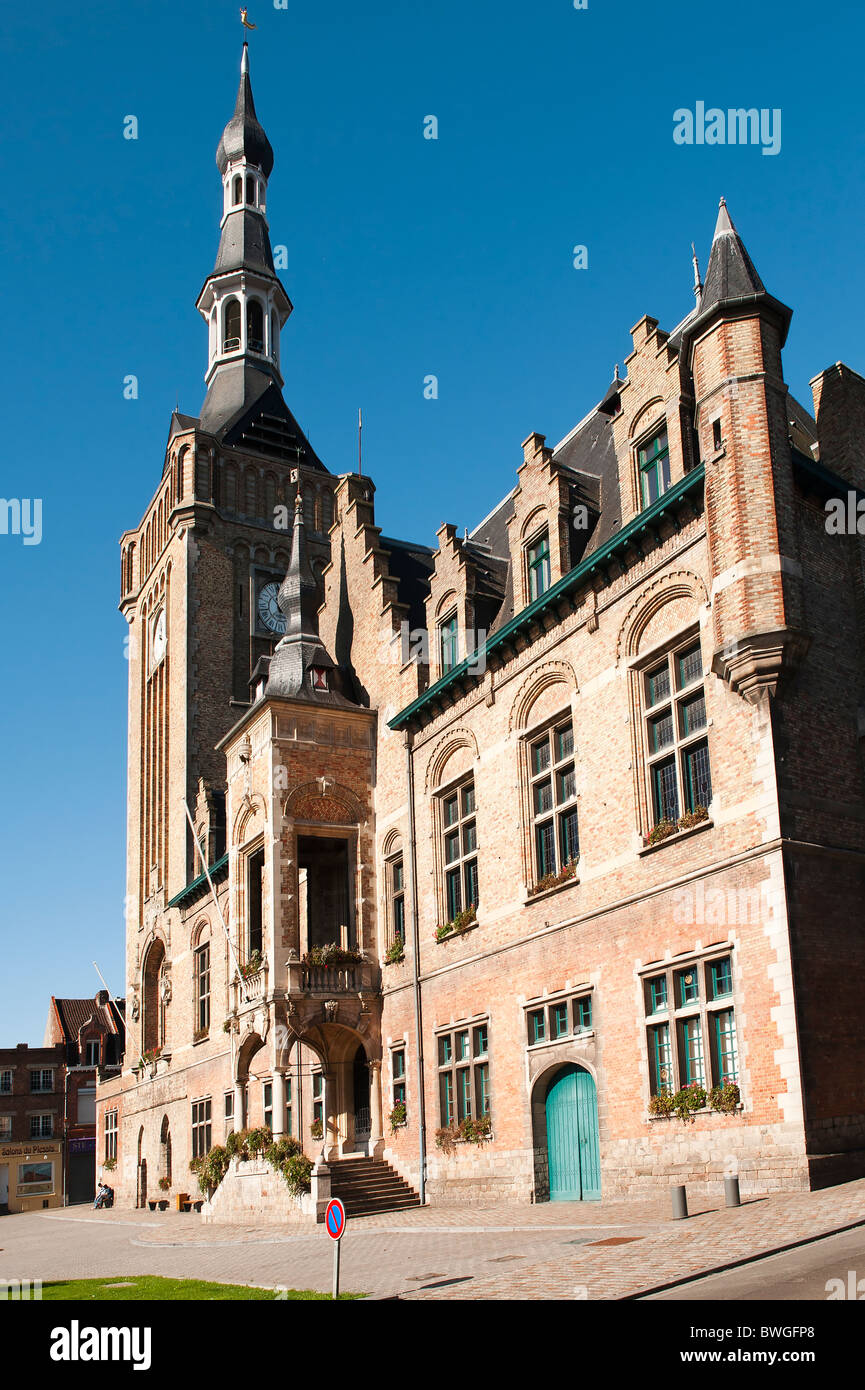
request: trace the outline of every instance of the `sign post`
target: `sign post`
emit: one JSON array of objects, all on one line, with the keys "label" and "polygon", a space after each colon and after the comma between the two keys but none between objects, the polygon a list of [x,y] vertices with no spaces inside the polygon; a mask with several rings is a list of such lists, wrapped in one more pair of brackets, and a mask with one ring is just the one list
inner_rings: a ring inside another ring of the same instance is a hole
[{"label": "sign post", "polygon": [[337,1198],[333,1198],[328,1203],[325,1215],[325,1224],[328,1235],[332,1239],[334,1252],[333,1267],[332,1298],[336,1300],[339,1294],[340,1244],[346,1225],[346,1214],[342,1202]]}]

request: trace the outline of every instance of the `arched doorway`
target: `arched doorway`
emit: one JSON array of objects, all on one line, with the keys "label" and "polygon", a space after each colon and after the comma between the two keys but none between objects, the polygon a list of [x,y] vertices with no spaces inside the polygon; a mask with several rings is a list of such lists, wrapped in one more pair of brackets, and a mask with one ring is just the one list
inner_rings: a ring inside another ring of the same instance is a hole
[{"label": "arched doorway", "polygon": [[356,1149],[367,1151],[371,1134],[370,1083],[369,1066],[364,1048],[361,1044],[356,1050],[353,1061],[354,1128]]},{"label": "arched doorway", "polygon": [[598,1111],[595,1081],[588,1071],[573,1064],[567,1064],[556,1071],[548,1083],[545,1100],[546,1132],[548,1156],[550,1200],[600,1200],[601,1193]]}]

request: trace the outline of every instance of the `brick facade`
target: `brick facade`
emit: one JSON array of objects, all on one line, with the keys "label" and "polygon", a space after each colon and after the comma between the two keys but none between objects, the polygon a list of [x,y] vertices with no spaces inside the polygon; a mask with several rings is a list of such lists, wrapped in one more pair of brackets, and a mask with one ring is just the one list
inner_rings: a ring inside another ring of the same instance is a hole
[{"label": "brick facade", "polygon": [[[711,1190],[735,1171],[748,1192],[805,1187],[862,1167],[865,1156],[865,1051],[856,1003],[863,871],[863,560],[861,538],[827,534],[824,501],[860,480],[865,382],[840,364],[814,380],[816,421],[787,393],[781,360],[790,311],[766,293],[722,207],[702,299],[671,334],[646,315],[636,324],[625,376],[556,448],[530,433],[513,488],[471,535],[444,525],[435,550],[381,537],[371,479],[261,459],[255,449],[207,436],[184,416],[172,430],[163,482],[140,527],[124,537],[123,607],[131,627],[128,971],[129,1039],[123,1076],[100,1090],[100,1109],[120,1114],[119,1199],[151,1200],[156,1178],[184,1191],[207,1100],[212,1143],[242,1121],[286,1132],[282,1092],[307,1153],[383,1155],[435,1203],[561,1196],[565,1166],[584,1195],[640,1193],[675,1180]],[[322,600],[317,619],[324,684],[287,698],[267,689],[268,644],[254,626],[255,571],[284,572],[294,551],[287,535],[237,501],[242,477],[248,499],[304,497],[305,532]],[[704,1107],[686,1124],[652,1101],[689,1082],[740,1088],[731,1112]],[[488,1109],[491,1130],[480,1142],[436,1140],[469,1106],[472,1120]],[[195,861],[181,799],[185,797],[214,871],[219,911]],[[324,922],[347,957],[329,970],[317,963]],[[202,1025],[199,978],[202,947],[209,946],[209,1021]],[[166,653],[153,656],[152,622],[162,607],[168,612]],[[317,530],[315,492],[334,496],[327,536]],[[570,1157],[558,1149],[556,1114],[575,1125]],[[408,1120],[391,1131],[387,1116],[404,1093]],[[457,615],[455,651],[441,625]],[[403,960],[386,955],[404,932]],[[569,1076],[583,1102],[564,1101]],[[324,1136],[310,1132],[319,1105]]]}]

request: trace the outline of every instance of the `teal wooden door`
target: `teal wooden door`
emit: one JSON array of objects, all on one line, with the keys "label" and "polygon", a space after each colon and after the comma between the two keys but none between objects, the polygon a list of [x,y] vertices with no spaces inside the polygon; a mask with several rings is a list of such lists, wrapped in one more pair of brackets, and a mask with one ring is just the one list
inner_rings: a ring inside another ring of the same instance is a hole
[{"label": "teal wooden door", "polygon": [[548,1089],[546,1101],[546,1116],[549,1168],[550,1200],[599,1200],[601,1195],[598,1121],[596,1088],[591,1073],[570,1064],[556,1075]]}]

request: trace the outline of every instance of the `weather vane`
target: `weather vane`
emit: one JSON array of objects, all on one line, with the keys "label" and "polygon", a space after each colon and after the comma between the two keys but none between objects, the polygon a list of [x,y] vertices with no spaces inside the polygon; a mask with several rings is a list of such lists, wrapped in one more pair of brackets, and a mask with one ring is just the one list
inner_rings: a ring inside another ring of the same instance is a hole
[{"label": "weather vane", "polygon": [[249,22],[247,18],[247,9],[241,6],[240,11],[241,22],[244,28],[251,30],[255,29],[257,26],[253,23]]}]

